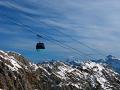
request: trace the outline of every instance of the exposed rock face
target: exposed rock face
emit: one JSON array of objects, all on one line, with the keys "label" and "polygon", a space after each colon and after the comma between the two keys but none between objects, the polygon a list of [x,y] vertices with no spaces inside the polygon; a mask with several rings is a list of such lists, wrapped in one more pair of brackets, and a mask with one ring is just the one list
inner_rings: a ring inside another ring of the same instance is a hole
[{"label": "exposed rock face", "polygon": [[58,61],[42,63],[43,64],[34,64],[29,61],[19,54],[11,52],[6,52],[0,51],[0,90],[120,90],[120,75],[110,69],[106,66],[101,64],[98,64],[94,62],[89,61],[83,62],[79,65],[73,67],[62,62]]}]

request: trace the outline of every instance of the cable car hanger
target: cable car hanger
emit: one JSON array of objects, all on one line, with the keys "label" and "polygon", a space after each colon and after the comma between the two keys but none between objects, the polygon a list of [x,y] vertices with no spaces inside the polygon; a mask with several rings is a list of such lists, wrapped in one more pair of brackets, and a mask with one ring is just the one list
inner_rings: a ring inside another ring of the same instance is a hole
[{"label": "cable car hanger", "polygon": [[36,50],[43,49],[45,49],[45,47],[44,43],[38,42],[36,45]]}]

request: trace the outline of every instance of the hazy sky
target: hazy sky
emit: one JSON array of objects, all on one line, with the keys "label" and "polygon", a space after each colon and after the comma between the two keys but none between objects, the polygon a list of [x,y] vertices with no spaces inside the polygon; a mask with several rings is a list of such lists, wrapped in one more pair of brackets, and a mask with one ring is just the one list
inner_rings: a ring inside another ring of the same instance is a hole
[{"label": "hazy sky", "polygon": [[[49,36],[58,40],[62,43],[67,44],[72,47],[87,54],[94,54],[93,57],[98,57],[97,53],[84,46],[79,44],[77,41],[79,41],[95,49],[99,52],[105,54],[105,55],[112,54],[118,57],[120,57],[120,7],[120,0],[0,0],[0,41],[1,41],[0,45],[0,49],[4,50],[15,51],[21,53],[27,57],[34,60],[36,62],[40,59],[61,59],[70,57],[74,56],[79,57],[83,57],[85,56],[81,54],[81,56],[77,55],[75,51],[69,48],[66,49],[56,45],[54,41],[49,42],[45,40],[41,39],[38,39],[35,35],[30,32],[26,30],[28,25],[30,29],[43,35]],[[35,45],[39,40],[44,42],[46,46],[46,50],[44,50],[38,53],[35,49]],[[69,37],[71,37],[76,40],[73,40]]]}]

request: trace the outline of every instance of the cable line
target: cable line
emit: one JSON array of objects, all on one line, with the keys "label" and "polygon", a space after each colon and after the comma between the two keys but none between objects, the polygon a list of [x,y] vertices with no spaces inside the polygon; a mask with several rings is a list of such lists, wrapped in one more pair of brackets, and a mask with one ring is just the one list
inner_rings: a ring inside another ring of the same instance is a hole
[{"label": "cable line", "polygon": [[[19,23],[14,20],[14,19],[11,19],[13,21],[13,23],[15,23],[17,25],[22,27],[26,27],[27,29],[24,29],[30,31],[31,33],[35,34],[37,37],[42,38],[48,41],[48,39],[45,38],[46,37],[56,42],[59,43],[59,46],[60,46],[62,47],[65,46],[65,47],[68,47],[77,53],[76,54],[81,55],[81,54],[84,55],[86,57],[94,58],[83,52],[79,51],[79,50],[59,41],[60,41],[44,34],[41,34],[38,32],[34,32],[33,29],[30,26]],[[10,17],[7,17],[10,18]],[[44,36],[45,36],[45,37]],[[50,40],[49,40],[50,41]]]},{"label": "cable line", "polygon": [[[84,46],[88,48],[102,56],[107,56],[102,53],[100,52],[97,52],[99,51],[89,46],[84,43],[80,42],[80,41],[73,38],[69,35],[64,33],[61,31],[57,29],[56,28],[57,31],[65,36],[70,38],[70,39],[79,43],[79,44]],[[52,26],[47,25],[50,27]],[[61,28],[60,26],[59,28]]]}]

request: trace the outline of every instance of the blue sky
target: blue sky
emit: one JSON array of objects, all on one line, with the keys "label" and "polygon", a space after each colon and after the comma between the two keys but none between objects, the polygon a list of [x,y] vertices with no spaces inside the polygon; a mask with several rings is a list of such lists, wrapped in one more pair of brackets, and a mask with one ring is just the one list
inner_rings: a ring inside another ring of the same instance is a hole
[{"label": "blue sky", "polygon": [[[119,40],[120,32],[120,4],[119,6],[120,1],[118,0],[1,0],[0,3],[0,39],[1,43],[0,45],[0,49],[10,51],[15,51],[21,53],[35,62],[38,62],[39,60],[48,59],[62,59],[74,56],[77,57],[85,57],[82,55],[80,56],[76,54],[73,50],[69,49],[65,49],[55,44],[53,41],[49,42],[45,40],[41,39],[37,40],[39,39],[33,34],[27,31],[25,26],[20,26],[16,24],[14,23],[16,23],[29,26],[34,32],[38,32],[54,38],[58,40],[63,43],[67,44],[79,50],[88,54],[95,54],[92,56],[101,58],[105,56],[103,56],[97,55],[97,53],[90,50],[86,47],[73,40],[60,32],[62,32],[79,41],[84,43],[102,53],[105,55],[112,54],[118,57],[120,56],[120,38]],[[44,42],[46,46],[46,50],[44,50],[38,53],[35,49],[35,45],[39,40]]]}]

